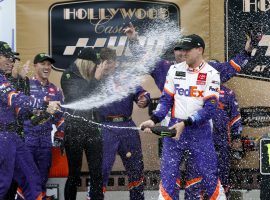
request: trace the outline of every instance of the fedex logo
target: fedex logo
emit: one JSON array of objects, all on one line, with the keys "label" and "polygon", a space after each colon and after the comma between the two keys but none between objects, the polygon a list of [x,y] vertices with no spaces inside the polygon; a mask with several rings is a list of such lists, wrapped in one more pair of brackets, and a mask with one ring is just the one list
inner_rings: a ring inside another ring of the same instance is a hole
[{"label": "fedex logo", "polygon": [[210,85],[209,90],[215,92],[219,92],[219,88],[214,88],[211,86]]},{"label": "fedex logo", "polygon": [[197,86],[191,86],[187,89],[181,88],[180,89],[179,84],[175,84],[175,88],[176,92],[177,93],[181,96],[185,95],[183,96],[196,97],[204,97],[203,94],[204,91],[203,90],[199,90],[198,91]]}]

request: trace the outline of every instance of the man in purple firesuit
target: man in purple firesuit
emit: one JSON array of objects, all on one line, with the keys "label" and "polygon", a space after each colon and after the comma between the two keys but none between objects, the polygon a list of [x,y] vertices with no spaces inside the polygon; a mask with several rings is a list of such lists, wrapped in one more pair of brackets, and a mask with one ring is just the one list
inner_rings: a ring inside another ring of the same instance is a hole
[{"label": "man in purple firesuit", "polygon": [[[135,93],[133,93],[121,100],[112,103],[104,107],[99,108],[99,113],[101,121],[104,125],[109,125],[117,127],[115,128],[102,128],[103,142],[103,180],[104,192],[108,182],[109,176],[113,166],[117,152],[120,156],[127,173],[129,182],[128,187],[130,194],[130,200],[144,200],[143,183],[144,179],[143,172],[144,168],[140,136],[138,130],[126,129],[121,129],[121,127],[132,127],[136,126],[131,117],[133,109],[133,105],[134,101],[140,108],[146,107],[150,101],[150,95],[141,87],[137,87]],[[99,70],[107,75],[112,75],[116,65],[116,51],[106,48],[101,50],[100,55],[101,63],[98,68],[96,73],[98,74]],[[104,75],[97,75],[103,79]]]},{"label": "man in purple firesuit", "polygon": [[[14,55],[9,46],[4,42],[0,42],[0,144],[0,195],[0,199],[3,199],[10,186],[12,179],[16,180],[18,182],[19,175],[22,174],[26,177],[26,181],[21,186],[25,194],[26,199],[31,200],[41,200],[41,183],[38,170],[29,152],[21,139],[16,132],[16,118],[21,109],[27,109],[31,110],[35,108],[38,109],[43,109],[47,104],[44,99],[38,99],[33,97],[27,96],[20,92],[18,92],[12,87],[10,82],[6,78],[5,74],[9,74],[12,70],[13,63],[12,62]],[[52,113],[59,107],[57,102],[50,102],[47,110]]]},{"label": "man in purple firesuit", "polygon": [[[53,115],[49,116],[45,115],[44,110],[39,110],[35,109],[31,114],[28,110],[28,115],[32,115],[31,119],[24,121],[24,133],[25,143],[27,147],[31,153],[40,173],[42,184],[42,196],[43,200],[45,200],[46,196],[46,182],[47,184],[49,170],[51,166],[52,154],[51,148],[52,146],[51,131],[52,133],[52,125],[55,124],[57,131],[55,134],[55,139],[59,139],[63,138],[64,133],[63,128],[63,124],[64,120],[62,117],[62,113],[58,112]],[[61,90],[48,80],[52,69],[52,65],[56,61],[49,55],[44,53],[40,53],[35,56],[34,61],[34,67],[35,73],[34,77],[30,81],[30,95],[36,98],[42,99],[46,97],[48,99],[52,101],[56,101],[63,102],[63,96]],[[17,191],[18,199],[24,199],[22,191],[20,189]],[[37,117],[41,117],[40,121],[36,121]],[[44,118],[41,116],[44,115]]]},{"label": "man in purple firesuit", "polygon": [[[242,126],[241,125],[241,118],[237,101],[234,92],[228,88],[223,85],[222,84],[219,93],[219,99],[218,108],[215,114],[212,119],[213,123],[213,137],[215,148],[218,158],[218,173],[221,183],[224,188],[226,193],[228,193],[229,187],[230,158],[230,151],[231,147],[237,149],[241,143],[240,139],[241,135]],[[202,177],[196,174],[196,170],[188,170],[187,175],[187,179],[185,189],[185,199],[190,200],[203,198],[200,196],[203,195],[203,188],[201,188],[201,184]],[[191,163],[187,163],[187,169],[192,168]]]}]

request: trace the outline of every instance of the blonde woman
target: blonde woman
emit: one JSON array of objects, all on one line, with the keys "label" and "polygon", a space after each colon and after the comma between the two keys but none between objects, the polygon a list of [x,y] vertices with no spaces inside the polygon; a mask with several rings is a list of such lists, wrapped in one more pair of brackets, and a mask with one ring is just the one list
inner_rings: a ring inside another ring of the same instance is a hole
[{"label": "blonde woman", "polygon": [[[83,151],[85,151],[89,169],[91,193],[91,200],[100,200],[104,198],[102,188],[102,137],[97,127],[80,119],[69,116],[65,118],[66,127],[65,132],[65,149],[68,160],[69,174],[65,187],[65,200],[76,200],[77,187],[80,183],[80,177],[82,162]],[[87,96],[90,92],[94,90],[98,82],[95,78],[95,73],[98,60],[95,51],[91,48],[85,48],[80,53],[75,61],[63,74],[61,78],[61,86],[63,90],[65,104],[75,101]],[[95,116],[96,114],[93,109],[80,111],[73,109],[69,109],[67,110],[70,114],[83,117],[92,120],[96,120]]]}]

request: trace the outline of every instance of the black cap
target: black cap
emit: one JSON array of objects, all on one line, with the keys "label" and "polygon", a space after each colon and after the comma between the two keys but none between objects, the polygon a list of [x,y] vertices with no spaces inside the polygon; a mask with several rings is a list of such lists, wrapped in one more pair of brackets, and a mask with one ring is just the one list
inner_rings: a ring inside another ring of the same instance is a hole
[{"label": "black cap", "polygon": [[96,53],[93,48],[89,47],[87,47],[80,51],[80,53],[79,53],[77,58],[85,60],[89,60],[92,61],[96,64],[98,64],[98,58]]},{"label": "black cap", "polygon": [[42,62],[46,60],[50,61],[52,64],[55,63],[55,60],[49,55],[45,53],[40,53],[36,55],[34,59],[34,64],[36,64],[40,62]]},{"label": "black cap", "polygon": [[14,59],[14,60],[17,59],[19,60],[19,56],[18,58],[19,53],[15,52],[13,52],[11,48],[6,42],[2,41],[0,41],[0,54],[1,54],[7,57]]},{"label": "black cap", "polygon": [[190,35],[186,36],[185,36],[181,38],[179,42],[175,45],[174,50],[181,50],[179,49],[186,50],[190,50],[190,49],[202,47],[204,50],[205,48],[205,44],[203,39],[199,36],[195,34]]}]

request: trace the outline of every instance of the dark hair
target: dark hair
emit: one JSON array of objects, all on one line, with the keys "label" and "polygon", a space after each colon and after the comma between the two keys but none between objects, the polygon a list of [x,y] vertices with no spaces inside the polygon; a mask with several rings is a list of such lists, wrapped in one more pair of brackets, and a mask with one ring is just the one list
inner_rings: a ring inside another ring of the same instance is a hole
[{"label": "dark hair", "polygon": [[109,48],[102,48],[100,52],[100,56],[99,54],[101,60],[103,61],[106,60],[116,60],[116,50]]}]

